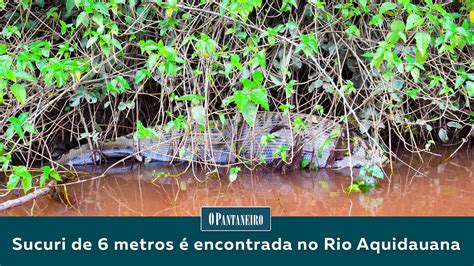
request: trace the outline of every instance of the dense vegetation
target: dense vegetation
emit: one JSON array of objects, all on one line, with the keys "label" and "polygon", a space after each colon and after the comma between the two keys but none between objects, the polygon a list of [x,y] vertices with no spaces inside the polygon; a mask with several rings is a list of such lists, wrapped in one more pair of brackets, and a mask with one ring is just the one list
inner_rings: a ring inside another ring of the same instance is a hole
[{"label": "dense vegetation", "polygon": [[[374,146],[391,155],[398,146],[411,153],[429,152],[439,143],[467,143],[474,117],[473,24],[468,20],[473,1],[400,0],[391,2],[360,0],[347,1],[291,0],[274,1],[248,0],[195,1],[89,0],[46,1],[42,0],[0,1],[0,164],[9,177],[8,188],[13,189],[21,179],[25,192],[37,183],[43,185],[51,178],[60,179],[54,157],[59,142],[70,148],[87,142],[94,149],[104,140],[137,131],[148,134],[147,128],[165,124],[170,131],[174,128],[209,127],[214,119],[226,120],[239,111],[247,123],[253,124],[257,111],[293,112],[326,116],[344,124],[346,129],[358,131]],[[305,120],[295,120],[293,127],[305,127]],[[35,170],[32,164],[42,160],[43,168]],[[235,177],[237,167],[230,174]]]}]

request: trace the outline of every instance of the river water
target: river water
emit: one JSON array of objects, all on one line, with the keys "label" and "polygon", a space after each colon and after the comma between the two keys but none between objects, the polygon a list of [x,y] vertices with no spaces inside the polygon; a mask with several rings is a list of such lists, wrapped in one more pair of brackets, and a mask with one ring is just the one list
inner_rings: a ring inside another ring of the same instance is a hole
[{"label": "river water", "polygon": [[[443,157],[432,156],[422,162],[415,156],[402,156],[413,168],[400,163],[394,165],[393,174],[381,182],[378,187],[367,193],[345,193],[342,188],[350,184],[350,171],[320,170],[316,172],[288,171],[284,173],[263,169],[252,172],[242,172],[234,183],[230,185],[225,174],[208,173],[201,170],[191,170],[178,177],[161,177],[153,182],[153,171],[170,173],[176,175],[183,171],[183,167],[166,167],[162,165],[150,165],[146,167],[135,164],[124,165],[114,169],[105,177],[97,178],[83,177],[74,184],[67,186],[67,196],[57,197],[48,196],[2,214],[3,215],[74,216],[199,216],[201,206],[271,206],[273,216],[455,216],[474,215],[474,173],[473,152],[469,148],[458,151],[454,157],[448,160],[445,159],[452,151],[445,151]],[[386,172],[390,175],[390,167],[385,167]],[[3,201],[14,196],[10,195],[1,199]]]}]

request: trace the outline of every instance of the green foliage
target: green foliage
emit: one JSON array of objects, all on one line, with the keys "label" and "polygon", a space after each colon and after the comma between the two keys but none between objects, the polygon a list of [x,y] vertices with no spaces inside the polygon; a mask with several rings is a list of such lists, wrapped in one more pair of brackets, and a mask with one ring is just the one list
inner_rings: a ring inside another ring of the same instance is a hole
[{"label": "green foliage", "polygon": [[14,36],[21,37],[21,33],[20,32],[16,26],[7,26],[3,28],[2,35],[5,39],[9,39],[13,37]]},{"label": "green foliage", "polygon": [[82,76],[90,70],[86,61],[81,59],[67,59],[51,58],[47,61],[43,61],[39,68],[44,78],[45,85],[52,86],[54,81],[57,88],[61,88],[68,83],[70,78],[74,79],[76,82],[80,80]]},{"label": "green foliage", "polygon": [[301,41],[296,48],[295,52],[303,51],[306,56],[311,56],[317,53],[318,51],[318,44],[315,38],[315,37],[314,33],[310,33],[309,35],[301,34]]},{"label": "green foliage", "polygon": [[298,134],[304,132],[307,128],[308,127],[306,123],[301,117],[297,116],[293,119],[292,126],[293,130]]},{"label": "green foliage", "polygon": [[261,138],[260,143],[261,147],[265,147],[266,146],[270,143],[274,141],[275,137],[275,135],[274,134],[264,133]]},{"label": "green foliage", "polygon": [[[304,2],[293,0],[266,2],[250,0],[224,0],[215,2],[166,0],[153,2],[114,0],[68,0],[56,3],[26,0],[16,1],[0,1],[0,6],[5,24],[0,30],[0,103],[4,132],[0,134],[0,162],[3,170],[12,172],[11,183],[17,185],[23,178],[28,186],[28,176],[18,166],[16,175],[11,164],[13,157],[26,151],[26,147],[36,147],[42,151],[47,144],[40,136],[63,136],[77,126],[92,127],[96,141],[103,140],[111,128],[131,128],[129,123],[137,123],[136,138],[158,137],[157,133],[140,122],[166,123],[166,130],[191,132],[195,125],[201,130],[207,126],[212,128],[211,118],[218,116],[222,122],[240,112],[247,124],[254,126],[257,112],[280,111],[284,113],[292,112],[342,118],[352,128],[371,128],[363,132],[384,141],[390,130],[412,147],[428,150],[436,146],[436,142],[452,142],[473,123],[474,67],[472,61],[473,25],[467,18],[473,1],[461,1],[460,10],[455,4],[429,0],[416,2],[407,0],[377,2],[365,0],[330,2],[314,0]],[[317,148],[318,157],[328,150],[341,133],[336,130]],[[299,116],[290,123],[296,134],[309,127]],[[40,185],[55,176],[53,169],[44,169]],[[268,133],[260,139],[262,147],[274,141],[274,135]],[[286,157],[288,151],[281,147],[277,156]],[[304,168],[315,167],[303,159],[300,166]],[[364,190],[364,184],[357,182],[357,189]],[[79,125],[77,118],[85,118]]]},{"label": "green foliage", "polygon": [[130,89],[130,86],[128,82],[121,75],[117,75],[116,77],[106,84],[106,90],[109,94],[110,93],[115,96],[116,95],[125,92],[125,91]]},{"label": "green foliage", "polygon": [[318,163],[310,160],[311,159],[306,158],[302,158],[300,161],[300,170],[302,170],[306,169],[311,168],[311,171],[318,172],[319,168]]},{"label": "green foliage", "polygon": [[281,12],[290,12],[292,9],[293,8],[297,9],[298,7],[297,1],[295,0],[283,0],[283,3],[280,9]]},{"label": "green foliage", "polygon": [[311,162],[311,160],[306,158],[303,158],[300,162],[300,168],[301,170],[306,169],[310,166]]},{"label": "green foliage", "polygon": [[241,19],[245,22],[253,11],[255,9],[260,7],[263,1],[259,0],[222,0],[220,4],[221,8],[221,13],[227,13],[231,15],[233,17]]},{"label": "green foliage", "polygon": [[14,83],[14,84],[10,86],[10,90],[14,96],[18,101],[21,105],[25,104],[27,93],[26,95],[26,90],[24,86],[20,84],[16,83]]},{"label": "green foliage", "polygon": [[406,27],[406,31],[409,31],[421,25],[425,22],[425,19],[419,15],[415,13],[411,14],[407,17]]},{"label": "green foliage", "polygon": [[169,132],[174,128],[174,129],[178,131],[181,130],[185,130],[183,131],[188,132],[190,131],[190,127],[183,115],[179,115],[179,116],[167,123],[166,127],[166,131]]},{"label": "green foliage", "polygon": [[288,146],[281,144],[283,145],[279,145],[275,151],[273,152],[272,156],[275,157],[281,157],[282,161],[287,162],[288,162],[288,150],[289,150]]},{"label": "green foliage", "polygon": [[255,122],[258,107],[261,107],[265,110],[269,111],[269,105],[267,95],[267,90],[263,87],[262,83],[264,78],[262,73],[259,71],[255,71],[252,76],[253,80],[249,79],[241,79],[240,81],[243,87],[243,90],[235,90],[232,96],[226,99],[225,105],[226,105],[232,102],[235,103],[247,123],[251,126],[253,126]]},{"label": "green foliage", "polygon": [[[176,50],[169,46],[164,45],[163,41],[161,40],[157,43],[148,39],[147,41],[139,41],[142,53],[146,53],[149,55],[148,59],[146,63],[147,69],[150,72],[157,68],[161,74],[166,74],[170,76],[176,75],[180,69],[179,65],[184,63],[184,60],[178,56]],[[137,76],[135,79],[135,83],[139,83],[145,78],[140,77],[137,82]]]},{"label": "green foliage", "polygon": [[186,94],[188,95],[184,95],[177,98],[178,101],[191,101],[196,104],[197,104],[201,101],[204,100],[204,96],[200,95],[192,94]]},{"label": "green foliage", "polygon": [[134,138],[137,139],[141,139],[153,137],[159,140],[159,135],[154,129],[145,127],[140,120],[137,120],[137,130],[134,135]]},{"label": "green foliage", "polygon": [[358,27],[356,25],[349,23],[350,26],[345,30],[346,33],[349,37],[351,39],[354,37],[360,37],[360,31]]},{"label": "green foliage", "polygon": [[13,166],[13,173],[9,176],[9,180],[7,184],[7,188],[8,190],[12,190],[16,188],[20,180],[25,194],[26,193],[32,188],[32,176],[29,172],[27,168],[24,166]]},{"label": "green foliage", "polygon": [[146,69],[139,69],[135,74],[134,78],[134,82],[135,84],[139,84],[143,82],[146,78],[150,78],[151,76],[151,72]]},{"label": "green foliage", "polygon": [[0,104],[4,103],[4,89],[9,87],[10,91],[19,104],[23,105],[26,101],[27,96],[27,92],[25,87],[23,84],[26,82],[33,82],[37,79],[25,71],[26,66],[21,63],[25,60],[23,54],[20,54],[17,60],[17,66],[13,65],[13,58],[8,55],[1,55],[0,58]]},{"label": "green foliage", "polygon": [[169,177],[170,175],[170,173],[168,172],[159,171],[159,172],[155,170],[152,170],[152,175],[158,179],[158,178],[165,177]]},{"label": "green foliage", "polygon": [[426,55],[429,45],[430,47],[431,38],[430,34],[425,32],[419,32],[415,35],[416,45],[416,46],[421,55],[422,56]]},{"label": "green foliage", "polygon": [[315,110],[319,112],[319,114],[322,114],[320,115],[324,114],[324,107],[320,105],[316,105],[312,108]]},{"label": "green foliage", "polygon": [[51,169],[51,167],[49,166],[44,166],[40,169],[44,172],[41,174],[40,181],[40,187],[44,187],[46,185],[46,181],[50,180],[51,178],[57,181],[62,181],[62,180],[59,174],[56,169]]},{"label": "green foliage", "polygon": [[237,166],[235,167],[231,167],[229,170],[229,181],[232,183],[233,182],[237,179],[238,175],[238,174],[241,170],[241,168]]},{"label": "green foliage", "polygon": [[4,145],[1,141],[0,144],[0,162],[2,166],[1,169],[4,171],[6,171],[8,168],[10,164],[11,160],[11,154],[5,154]]},{"label": "green foliage", "polygon": [[212,57],[216,56],[216,52],[218,48],[218,47],[217,43],[204,33],[201,33],[201,39],[197,40],[195,44],[196,49],[196,53],[201,57]]},{"label": "green foliage", "polygon": [[280,24],[276,25],[278,26],[272,27],[268,27],[264,33],[262,33],[261,37],[267,38],[268,43],[272,46],[274,46],[275,45],[277,41],[277,37],[280,32],[284,29],[284,25]]},{"label": "green foliage", "polygon": [[376,179],[384,179],[384,174],[382,170],[379,166],[372,164],[366,164],[361,167],[358,177],[354,180],[352,184],[344,188],[346,192],[367,192],[371,189],[376,187],[377,185]]},{"label": "green foliage", "polygon": [[8,128],[6,132],[6,139],[10,139],[16,134],[19,138],[23,138],[25,132],[27,132],[31,134],[36,134],[37,132],[33,124],[29,122],[26,122],[27,119],[29,115],[29,113],[23,113],[16,117],[11,117],[7,120],[11,124]]},{"label": "green foliage", "polygon": [[318,148],[317,152],[317,156],[318,158],[322,158],[323,157],[323,153],[329,149],[336,139],[340,137],[341,133],[340,127],[336,129],[332,129],[329,136],[322,142]]},{"label": "green foliage", "polygon": [[206,111],[204,107],[205,106],[194,106],[193,108],[192,106],[191,112],[192,118],[201,126],[205,126],[206,124],[207,118]]},{"label": "green foliage", "polygon": [[379,179],[383,179],[384,178],[384,174],[382,170],[379,166],[372,164],[368,164],[370,165],[365,165],[362,167],[361,168],[359,172],[359,178],[363,180],[367,178],[368,177],[374,177]]},{"label": "green foliage", "polygon": [[87,103],[92,104],[97,102],[99,97],[100,96],[98,92],[94,91],[89,91],[84,88],[85,87],[80,87],[71,98],[70,101],[70,106],[73,107],[79,106],[81,102],[81,100],[85,100]]}]

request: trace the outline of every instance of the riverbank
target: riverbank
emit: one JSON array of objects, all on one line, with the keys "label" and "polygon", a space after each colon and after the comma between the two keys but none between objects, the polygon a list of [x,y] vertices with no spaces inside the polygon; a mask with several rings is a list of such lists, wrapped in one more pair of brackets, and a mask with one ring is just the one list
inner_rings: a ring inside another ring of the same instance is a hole
[{"label": "riverbank", "polygon": [[[121,167],[120,171],[101,178],[93,179],[86,177],[76,184],[67,186],[69,202],[48,196],[1,214],[8,215],[62,216],[195,216],[199,215],[201,206],[272,206],[272,215],[281,216],[462,216],[474,214],[474,207],[468,202],[474,202],[474,155],[471,149],[461,149],[450,161],[443,161],[453,150],[446,151],[443,158],[435,157],[426,158],[425,163],[420,163],[415,156],[411,162],[413,170],[399,163],[394,167],[394,175],[381,182],[378,187],[367,193],[344,193],[343,188],[351,181],[349,171],[321,170],[317,173],[306,171],[288,172],[284,174],[261,169],[250,173],[244,173],[231,187],[226,179],[220,180],[211,177],[201,170],[189,171],[178,178],[164,177],[151,183],[154,178],[151,171],[161,171],[176,174],[182,172],[182,168],[170,168],[154,165],[146,167],[137,164]],[[403,157],[408,160],[408,156]]]}]

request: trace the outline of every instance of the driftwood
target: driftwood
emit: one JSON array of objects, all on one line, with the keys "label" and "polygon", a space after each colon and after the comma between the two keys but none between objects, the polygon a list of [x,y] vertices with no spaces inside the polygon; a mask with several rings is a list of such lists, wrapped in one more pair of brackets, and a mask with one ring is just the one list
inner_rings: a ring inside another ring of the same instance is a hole
[{"label": "driftwood", "polygon": [[15,199],[9,200],[0,204],[0,212],[3,212],[7,210],[27,203],[49,193],[53,188],[53,186],[55,182],[50,182],[46,187],[37,189],[32,192],[25,195],[21,197]]}]

